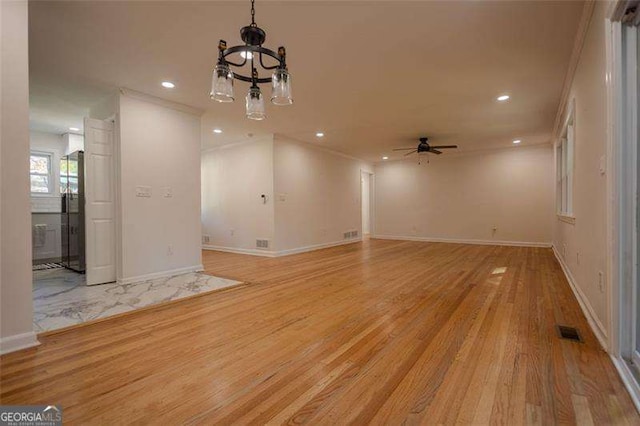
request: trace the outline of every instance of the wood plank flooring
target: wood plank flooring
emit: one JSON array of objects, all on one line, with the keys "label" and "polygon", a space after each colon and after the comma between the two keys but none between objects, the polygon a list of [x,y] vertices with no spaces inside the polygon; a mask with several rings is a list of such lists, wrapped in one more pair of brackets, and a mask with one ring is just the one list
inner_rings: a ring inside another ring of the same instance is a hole
[{"label": "wood plank flooring", "polygon": [[[137,423],[188,424],[457,424],[640,424],[639,416],[606,354],[599,347],[550,249],[482,246],[374,240],[276,259],[204,251],[203,258],[207,273],[245,281],[249,284],[42,337],[42,346],[3,356],[0,360],[0,403],[5,404],[62,404],[66,424],[124,424]],[[559,339],[554,328],[557,323],[579,327],[585,340],[582,344]]]}]

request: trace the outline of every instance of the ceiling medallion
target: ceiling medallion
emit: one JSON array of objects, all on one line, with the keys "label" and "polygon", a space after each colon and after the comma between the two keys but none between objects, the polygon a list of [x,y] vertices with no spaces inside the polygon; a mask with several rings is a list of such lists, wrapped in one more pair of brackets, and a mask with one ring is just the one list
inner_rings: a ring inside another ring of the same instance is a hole
[{"label": "ceiling medallion", "polygon": [[[264,99],[259,84],[270,83],[272,88],[271,101],[274,105],[289,105],[293,103],[291,95],[291,76],[288,71],[286,63],[286,50],[282,46],[275,52],[262,46],[266,38],[266,32],[255,24],[255,15],[254,0],[251,0],[251,24],[242,28],[240,32],[241,37],[245,44],[227,48],[226,41],[220,39],[218,47],[219,52],[218,61],[213,71],[210,98],[219,102],[234,102],[233,80],[235,79],[251,83],[246,99],[246,115],[249,119],[262,120],[266,118]],[[230,67],[243,68],[248,62],[251,70],[249,77],[232,71]],[[256,65],[265,70],[275,70],[271,77],[259,77]],[[264,65],[263,56],[271,57],[278,62],[274,65]],[[242,61],[238,63],[230,61],[227,57],[238,52]]]}]

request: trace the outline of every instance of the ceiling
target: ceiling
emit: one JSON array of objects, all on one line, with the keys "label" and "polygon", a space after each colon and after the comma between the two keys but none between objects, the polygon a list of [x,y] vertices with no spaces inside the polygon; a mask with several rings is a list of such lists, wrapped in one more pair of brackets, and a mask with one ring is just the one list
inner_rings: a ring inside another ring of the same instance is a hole
[{"label": "ceiling", "polygon": [[[413,146],[419,136],[429,136],[433,144],[458,144],[463,151],[511,146],[512,139],[522,139],[522,145],[548,143],[583,6],[581,1],[448,1],[444,2],[256,1],[256,22],[267,31],[266,47],[286,46],[293,85],[294,106],[278,107],[267,103],[267,120],[258,123],[244,118],[244,98],[248,85],[240,81],[235,84],[236,102],[222,105],[209,100],[210,74],[217,56],[217,41],[223,37],[230,45],[240,44],[239,28],[249,23],[249,2],[137,2],[30,2],[30,56],[31,128],[62,133],[71,126],[80,128],[89,108],[121,86],[206,110],[203,119],[203,148],[244,140],[249,133],[256,135],[273,133],[333,149],[362,159],[377,161],[384,155],[399,157],[391,148]],[[512,97],[507,103],[496,102],[496,96],[507,93]],[[177,87],[165,90],[159,83],[170,79]],[[321,140],[314,135],[319,130],[326,134]],[[222,128],[223,134],[213,134],[212,128]]]}]

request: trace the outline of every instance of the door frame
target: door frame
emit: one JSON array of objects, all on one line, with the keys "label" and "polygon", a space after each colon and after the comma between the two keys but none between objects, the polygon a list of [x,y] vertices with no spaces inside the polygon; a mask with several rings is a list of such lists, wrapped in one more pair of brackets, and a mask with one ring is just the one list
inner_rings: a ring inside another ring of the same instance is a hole
[{"label": "door frame", "polygon": [[[629,321],[631,310],[635,309],[635,284],[637,269],[634,265],[637,258],[635,251],[635,236],[628,238],[635,233],[637,178],[636,174],[638,166],[636,146],[634,142],[638,136],[638,126],[637,95],[635,100],[626,96],[628,82],[624,80],[626,51],[623,34],[626,30],[622,20],[626,10],[635,0],[618,0],[611,5],[605,21],[607,108],[607,221],[607,280],[610,284],[607,292],[609,312],[609,343],[608,352],[622,379],[637,409],[640,410],[640,383],[638,371],[628,363],[633,353],[631,346],[635,332],[635,323]],[[632,55],[637,63],[637,39],[638,29],[635,29],[636,34],[633,44],[636,54]],[[632,88],[637,94],[637,73]]]},{"label": "door frame", "polygon": [[369,235],[372,239],[375,235],[375,175],[373,171],[366,170],[361,168],[359,176],[360,196],[360,229],[361,237],[364,237],[362,218],[363,202],[362,196],[363,190],[363,182],[362,184],[363,175],[368,175],[369,179]]}]

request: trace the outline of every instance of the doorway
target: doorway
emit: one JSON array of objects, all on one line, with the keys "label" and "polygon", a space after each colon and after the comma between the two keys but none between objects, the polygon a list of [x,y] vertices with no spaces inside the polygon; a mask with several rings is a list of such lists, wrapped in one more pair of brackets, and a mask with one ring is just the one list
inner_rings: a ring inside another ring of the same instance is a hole
[{"label": "doorway", "polygon": [[362,235],[364,238],[368,237],[372,234],[373,226],[373,174],[366,171],[361,171],[361,205],[362,219],[361,223],[362,225]]},{"label": "doorway", "polygon": [[619,356],[637,381],[640,376],[640,276],[639,271],[640,257],[639,242],[640,206],[638,199],[640,184],[640,160],[639,137],[640,110],[639,106],[640,94],[640,39],[637,20],[613,26],[620,34],[620,99],[618,103],[620,111],[619,124],[619,150],[617,157],[619,168],[617,175],[618,213],[617,217],[618,227],[616,238],[617,242],[617,263],[616,267],[620,285],[618,297],[619,315]]}]

